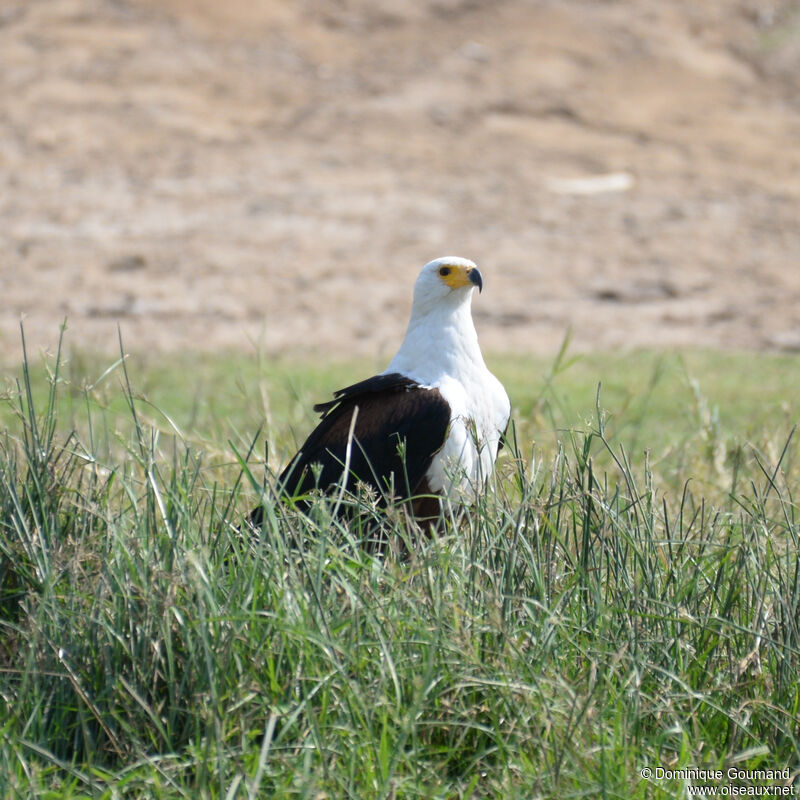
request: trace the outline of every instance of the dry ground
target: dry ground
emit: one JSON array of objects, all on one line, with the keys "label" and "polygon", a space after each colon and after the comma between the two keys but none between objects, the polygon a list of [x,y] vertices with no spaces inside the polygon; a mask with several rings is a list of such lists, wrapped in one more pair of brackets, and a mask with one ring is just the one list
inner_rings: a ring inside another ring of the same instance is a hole
[{"label": "dry ground", "polygon": [[488,350],[553,351],[569,326],[577,348],[679,345],[800,349],[800,4],[749,0],[495,0],[0,0],[0,359],[17,359],[20,316],[33,347],[52,346],[65,315],[73,348],[114,350],[119,321],[129,350],[262,348],[388,357],[403,332],[416,270],[430,258],[450,253],[473,257],[483,268],[486,285],[474,308],[482,341]]}]

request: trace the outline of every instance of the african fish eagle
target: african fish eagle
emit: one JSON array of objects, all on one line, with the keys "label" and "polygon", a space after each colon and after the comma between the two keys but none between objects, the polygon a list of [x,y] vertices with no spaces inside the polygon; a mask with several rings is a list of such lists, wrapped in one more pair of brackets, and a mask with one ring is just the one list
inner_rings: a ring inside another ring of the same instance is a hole
[{"label": "african fish eagle", "polygon": [[482,276],[474,262],[460,257],[443,257],[425,264],[415,283],[411,313],[404,341],[384,372],[335,392],[333,400],[313,406],[323,417],[279,478],[286,496],[298,498],[316,487],[326,491],[344,481],[351,490],[359,480],[375,489],[381,501],[410,499],[415,518],[430,521],[438,516],[441,496],[460,506],[472,502],[492,470],[510,415],[510,403],[505,389],[484,363],[471,313],[473,289],[482,290]]}]

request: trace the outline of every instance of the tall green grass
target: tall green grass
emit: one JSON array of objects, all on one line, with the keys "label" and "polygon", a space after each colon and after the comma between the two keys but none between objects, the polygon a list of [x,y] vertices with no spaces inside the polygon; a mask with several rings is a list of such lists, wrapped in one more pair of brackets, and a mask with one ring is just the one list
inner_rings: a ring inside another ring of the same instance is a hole
[{"label": "tall green grass", "polygon": [[[530,381],[515,362],[499,362],[517,410],[516,426],[492,487],[468,515],[447,509],[441,534],[423,537],[400,508],[379,516],[388,538],[406,540],[410,553],[371,554],[361,546],[361,531],[332,517],[334,500],[320,499],[305,517],[273,501],[274,469],[309,421],[289,392],[284,403],[241,385],[242,417],[209,425],[190,397],[157,408],[136,389],[139,378],[123,359],[86,381],[58,356],[36,371],[27,362],[6,393],[6,427],[0,445],[0,797],[322,797],[383,798],[680,797],[688,791],[685,780],[643,781],[642,767],[785,768],[800,769],[800,569],[798,565],[797,450],[789,406],[769,418],[756,419],[764,405],[794,402],[750,385],[739,361],[736,397],[756,396],[747,423],[733,427],[691,378],[682,356],[681,401],[664,389],[665,356],[650,357],[645,370],[606,359],[602,391],[589,373],[583,395],[565,353]],[[267,502],[267,521],[258,536],[239,532],[243,516],[258,498]],[[282,376],[267,373],[277,396]]]}]

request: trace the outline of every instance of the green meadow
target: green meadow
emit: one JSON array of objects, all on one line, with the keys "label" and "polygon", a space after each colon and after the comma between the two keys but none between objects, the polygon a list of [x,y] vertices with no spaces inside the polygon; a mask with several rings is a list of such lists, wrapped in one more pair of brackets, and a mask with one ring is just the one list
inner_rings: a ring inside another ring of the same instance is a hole
[{"label": "green meadow", "polygon": [[[439,535],[423,536],[401,507],[382,513],[368,496],[344,497],[399,546],[377,555],[362,547],[363,528],[334,518],[334,499],[320,498],[305,516],[275,500],[275,475],[314,424],[313,403],[384,365],[236,355],[109,358],[77,353],[28,358],[5,370],[0,403],[0,798],[670,798],[691,796],[706,780],[697,770],[724,770],[710,785],[751,794],[800,792],[800,518],[798,514],[800,358],[790,355],[693,351],[575,354],[566,346],[552,358],[500,355],[486,358],[512,397],[513,423],[491,487],[468,514],[445,508]],[[248,510],[262,500],[268,508],[264,528],[253,535],[239,529]]]}]

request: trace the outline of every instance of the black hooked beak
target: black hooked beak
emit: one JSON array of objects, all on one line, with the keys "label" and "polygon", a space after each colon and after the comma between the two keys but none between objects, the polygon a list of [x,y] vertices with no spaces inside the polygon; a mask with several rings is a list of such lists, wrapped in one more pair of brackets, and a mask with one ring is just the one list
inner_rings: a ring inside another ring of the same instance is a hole
[{"label": "black hooked beak", "polygon": [[471,283],[478,287],[480,293],[482,290],[483,284],[482,277],[480,271],[476,268],[470,268],[467,272],[468,277]]}]

